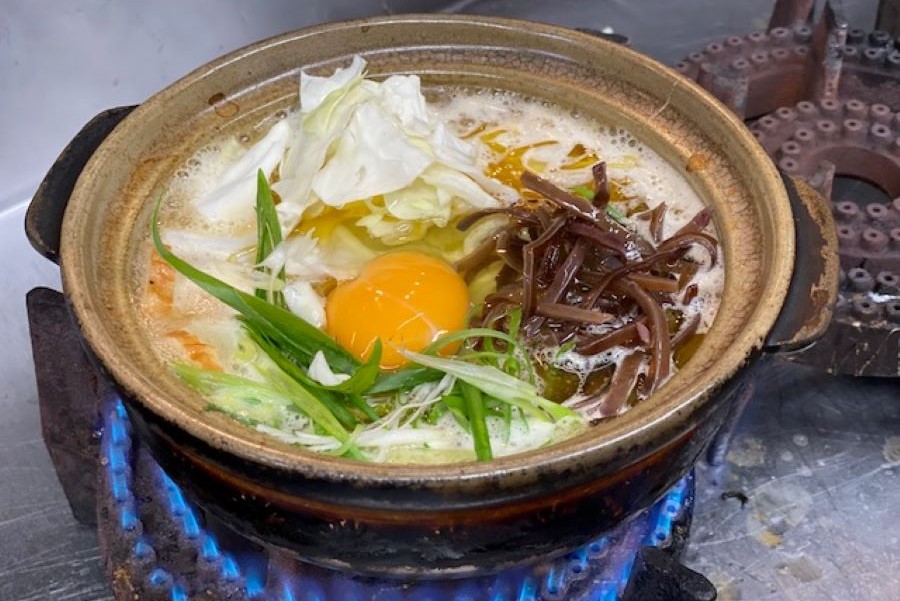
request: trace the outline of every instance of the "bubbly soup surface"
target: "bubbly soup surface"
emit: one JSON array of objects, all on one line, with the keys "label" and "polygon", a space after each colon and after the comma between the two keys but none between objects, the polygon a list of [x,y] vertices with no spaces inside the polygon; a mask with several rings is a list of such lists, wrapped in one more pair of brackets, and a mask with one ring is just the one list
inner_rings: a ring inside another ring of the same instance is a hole
[{"label": "bubbly soup surface", "polygon": [[[236,310],[180,272],[147,241],[147,260],[138,272],[138,304],[146,332],[161,359],[209,399],[209,410],[222,411],[269,436],[313,450],[373,461],[439,463],[498,457],[547,445],[583,431],[593,421],[614,418],[650,394],[690,358],[713,321],[723,286],[723,262],[709,255],[715,242],[712,226],[694,218],[705,209],[702,200],[677,170],[628,132],[541,101],[504,92],[446,88],[420,93],[418,79],[376,82],[358,78],[325,96],[301,85],[301,105],[253,141],[249,136],[213,140],[177,170],[159,210],[159,231],[164,248],[203,273],[293,315],[332,339],[340,351],[303,354],[276,336],[253,336]],[[264,244],[257,216],[260,168],[271,189],[279,233]],[[533,188],[526,172],[598,209],[593,223]],[[368,362],[377,374],[351,391],[342,390],[366,379],[355,372]],[[607,279],[603,277],[642,260],[648,266]],[[605,163],[605,189],[600,192],[594,166]],[[292,362],[289,370],[277,360],[279,351]],[[410,376],[416,370],[433,374],[419,381]],[[665,335],[665,367],[657,352]],[[339,76],[309,79],[323,86]],[[567,283],[558,272],[576,271]],[[607,291],[592,300],[598,285]]]}]

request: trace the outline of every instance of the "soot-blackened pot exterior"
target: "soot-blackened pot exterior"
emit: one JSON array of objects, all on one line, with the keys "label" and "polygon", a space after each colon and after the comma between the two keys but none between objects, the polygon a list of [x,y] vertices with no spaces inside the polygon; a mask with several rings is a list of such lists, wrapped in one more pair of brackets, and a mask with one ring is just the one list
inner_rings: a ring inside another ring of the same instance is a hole
[{"label": "soot-blackened pot exterior", "polygon": [[[562,28],[509,20],[437,15],[412,15],[330,24],[266,40],[205,65],[131,111],[121,108],[100,115],[78,135],[54,166],[29,208],[25,229],[38,251],[61,263],[64,290],[88,348],[122,394],[138,432],[170,475],[207,509],[232,526],[264,542],[291,549],[307,560],[362,572],[427,577],[474,574],[571,550],[650,504],[687,471],[717,429],[730,405],[728,387],[763,348],[792,348],[812,340],[825,328],[837,287],[836,238],[826,204],[807,189],[782,180],[764,152],[736,118],[694,84],[631,50]],[[371,75],[418,72],[427,86],[453,85],[495,88],[534,95],[631,131],[678,168],[711,207],[726,261],[726,282],[718,317],[693,359],[660,390],[622,415],[552,447],[482,463],[424,466],[368,464],[305,452],[205,409],[206,399],[182,384],[151,350],[134,308],[133,272],[146,243],[151,200],[196,149],[220,136],[264,129],[275,114],[296,104],[296,78],[301,67],[328,73],[356,52],[368,58]]]}]

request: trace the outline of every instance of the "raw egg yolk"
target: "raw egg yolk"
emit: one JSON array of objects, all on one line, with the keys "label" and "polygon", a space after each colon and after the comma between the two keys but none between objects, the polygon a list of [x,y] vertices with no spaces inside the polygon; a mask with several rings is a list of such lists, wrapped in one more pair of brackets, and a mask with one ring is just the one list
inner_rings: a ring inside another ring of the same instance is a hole
[{"label": "raw egg yolk", "polygon": [[[369,261],[356,279],[338,285],[329,295],[326,306],[327,330],[341,345],[364,361],[372,351],[377,338],[382,342],[381,369],[395,369],[409,362],[400,352],[404,350],[420,352],[442,335],[463,328],[470,305],[467,287],[464,281],[450,265],[439,259],[421,253],[404,251],[386,254]],[[444,347],[441,353],[451,353],[457,351],[458,344]]]}]

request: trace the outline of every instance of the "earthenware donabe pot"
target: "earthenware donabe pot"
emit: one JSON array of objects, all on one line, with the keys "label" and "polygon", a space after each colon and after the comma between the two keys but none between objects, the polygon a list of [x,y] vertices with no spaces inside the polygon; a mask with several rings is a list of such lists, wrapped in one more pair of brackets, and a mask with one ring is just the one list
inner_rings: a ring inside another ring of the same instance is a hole
[{"label": "earthenware donabe pot", "polygon": [[[574,31],[540,24],[477,17],[413,15],[328,24],[269,39],[209,63],[132,109],[116,109],[100,115],[78,135],[55,164],[31,205],[25,226],[35,247],[61,264],[65,292],[88,348],[118,387],[140,435],[166,470],[206,509],[249,536],[290,550],[313,562],[371,573],[427,577],[481,573],[573,549],[653,502],[687,471],[715,431],[727,407],[723,387],[762,351],[802,345],[816,337],[827,323],[837,284],[836,244],[827,206],[807,188],[783,179],[740,121],[694,84],[633,50]],[[156,358],[137,322],[132,271],[136,250],[148,234],[150,201],[198,146],[225,133],[260,131],[296,103],[299,69],[327,74],[359,52],[369,61],[369,74],[420,73],[426,86],[446,84],[505,89],[539,97],[631,131],[677,167],[713,209],[726,264],[726,286],[717,318],[696,356],[659,391],[624,415],[559,445],[493,461],[428,467],[367,464],[305,452],[243,426],[219,413],[204,412],[205,400],[185,386]]]}]

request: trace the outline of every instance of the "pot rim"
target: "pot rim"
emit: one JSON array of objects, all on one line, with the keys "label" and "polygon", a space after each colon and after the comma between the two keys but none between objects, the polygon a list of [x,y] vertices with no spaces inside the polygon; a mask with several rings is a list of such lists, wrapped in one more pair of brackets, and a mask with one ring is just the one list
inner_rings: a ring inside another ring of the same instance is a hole
[{"label": "pot rim", "polygon": [[[567,28],[513,19],[462,15],[414,14],[384,16],[327,23],[275,36],[231,52],[200,67],[144,101],[115,129],[87,164],[73,192],[62,227],[61,270],[64,288],[83,337],[127,397],[134,398],[153,413],[207,444],[248,461],[307,477],[375,485],[426,485],[431,488],[461,488],[509,478],[518,482],[533,481],[537,476],[571,469],[573,465],[621,464],[622,457],[616,450],[639,448],[642,456],[678,438],[697,424],[691,419],[709,403],[709,392],[731,378],[762,345],[763,338],[775,322],[787,292],[788,284],[794,266],[795,242],[792,226],[773,239],[772,260],[758,290],[761,300],[747,319],[748,326],[718,358],[708,378],[699,378],[674,390],[661,387],[666,402],[651,402],[661,396],[659,392],[616,419],[592,427],[589,432],[544,448],[484,462],[428,465],[369,463],[317,454],[270,439],[254,441],[246,428],[247,435],[223,431],[207,420],[199,419],[187,406],[163,396],[122,358],[95,309],[100,303],[82,282],[91,269],[80,247],[72,242],[80,239],[79,232],[86,224],[90,185],[115,144],[126,143],[129,127],[188,87],[223,66],[293,41],[366,26],[462,24],[523,31],[537,38],[549,38],[602,48],[604,53],[619,55],[639,68],[648,70],[673,88],[686,88],[696,99],[696,108],[723,127],[759,170],[753,177],[765,187],[776,223],[792,223],[790,205],[778,171],[747,128],[726,107],[692,81],[635,50]],[[640,439],[653,440],[653,447],[642,446]]]}]

